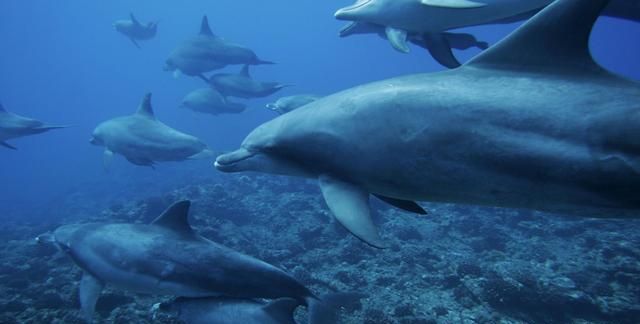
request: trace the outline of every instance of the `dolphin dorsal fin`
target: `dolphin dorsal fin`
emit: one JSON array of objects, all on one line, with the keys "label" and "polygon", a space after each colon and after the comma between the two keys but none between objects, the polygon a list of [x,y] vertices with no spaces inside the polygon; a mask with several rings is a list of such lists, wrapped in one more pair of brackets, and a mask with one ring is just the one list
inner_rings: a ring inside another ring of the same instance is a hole
[{"label": "dolphin dorsal fin", "polygon": [[295,323],[293,316],[296,307],[300,305],[300,302],[295,299],[291,298],[280,298],[270,302],[261,308],[266,313],[278,323]]},{"label": "dolphin dorsal fin", "polygon": [[240,73],[242,75],[249,78],[251,77],[250,74],[249,69],[249,65],[244,65],[241,70]]},{"label": "dolphin dorsal fin", "polygon": [[500,42],[469,61],[465,66],[484,67],[495,69],[526,70],[552,70],[558,73],[593,73],[602,74],[604,70],[593,60],[589,50],[589,38],[593,25],[601,12],[610,0],[558,0],[544,9]]},{"label": "dolphin dorsal fin", "polygon": [[151,93],[148,93],[144,95],[143,99],[138,108],[136,112],[137,115],[143,116],[151,119],[155,119],[155,117],[151,104]]},{"label": "dolphin dorsal fin", "polygon": [[132,22],[133,23],[137,25],[140,25],[139,21],[136,19],[133,13],[130,13],[130,18]]},{"label": "dolphin dorsal fin", "polygon": [[188,200],[184,200],[175,203],[169,207],[159,216],[150,224],[167,228],[180,233],[187,234],[192,234],[193,230],[188,222],[188,214],[191,202]]},{"label": "dolphin dorsal fin", "polygon": [[201,25],[199,34],[202,35],[212,36],[215,37],[215,35],[211,30],[209,24],[208,19],[206,15],[204,15],[201,22]]}]

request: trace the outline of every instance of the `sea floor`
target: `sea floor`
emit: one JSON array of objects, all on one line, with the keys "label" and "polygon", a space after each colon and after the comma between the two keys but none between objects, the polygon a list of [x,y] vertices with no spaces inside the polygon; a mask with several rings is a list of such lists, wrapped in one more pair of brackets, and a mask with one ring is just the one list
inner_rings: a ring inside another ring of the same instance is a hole
[{"label": "sea floor", "polygon": [[[522,210],[484,208],[445,204],[422,204],[430,213],[424,216],[409,214],[372,200],[379,229],[391,248],[383,250],[371,248],[348,234],[330,215],[314,182],[300,179],[252,175],[223,175],[197,184],[187,185],[161,195],[128,201],[121,197],[98,211],[81,189],[56,203],[56,215],[66,215],[54,221],[5,221],[0,229],[0,238],[4,243],[0,249],[0,323],[84,323],[80,315],[77,289],[81,270],[54,248],[36,244],[34,237],[66,223],[97,221],[114,222],[150,222],[174,201],[192,199],[192,225],[205,237],[283,268],[319,295],[335,291],[364,293],[366,297],[342,310],[344,323],[640,323],[640,220],[595,220],[563,217]],[[139,295],[108,288],[98,302],[96,323],[178,323],[167,316],[151,320],[150,307],[171,297]],[[306,311],[300,307],[296,315],[300,323],[305,323]]]}]

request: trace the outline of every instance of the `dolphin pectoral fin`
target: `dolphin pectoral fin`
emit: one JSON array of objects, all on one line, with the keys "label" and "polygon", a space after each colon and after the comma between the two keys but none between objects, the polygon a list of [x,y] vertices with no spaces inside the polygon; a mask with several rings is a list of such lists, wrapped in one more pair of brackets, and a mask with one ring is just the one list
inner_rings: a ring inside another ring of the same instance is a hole
[{"label": "dolphin pectoral fin", "polygon": [[487,4],[479,2],[467,0],[421,0],[422,4],[430,6],[437,7],[456,9],[469,9],[483,7],[487,5]]},{"label": "dolphin pectoral fin", "polygon": [[322,192],[325,200],[329,208],[340,223],[350,232],[361,240],[370,245],[377,248],[384,248],[386,247],[379,235],[371,217],[369,202],[369,194],[360,188],[354,185],[328,175],[321,175],[318,180]]},{"label": "dolphin pectoral fin", "polygon": [[129,38],[134,45],[139,49],[141,49],[140,45],[137,42],[134,38],[131,37]]},{"label": "dolphin pectoral fin", "polygon": [[6,142],[2,141],[1,143],[0,141],[0,145],[13,150],[17,150],[17,148],[11,145]]},{"label": "dolphin pectoral fin", "polygon": [[105,170],[109,170],[110,166],[112,162],[114,153],[110,150],[109,149],[105,149],[103,156],[103,166]]},{"label": "dolphin pectoral fin", "polygon": [[298,300],[291,298],[280,298],[272,301],[262,307],[263,311],[267,314],[278,323],[296,323],[293,316],[295,309],[301,304]]},{"label": "dolphin pectoral fin", "polygon": [[182,73],[180,70],[177,69],[173,71],[173,75],[174,79],[176,79],[180,77]]},{"label": "dolphin pectoral fin", "polygon": [[101,292],[105,284],[90,274],[85,271],[80,282],[79,294],[81,309],[84,317],[87,322],[91,323],[93,319],[93,315],[95,310],[95,306]]},{"label": "dolphin pectoral fin", "polygon": [[390,205],[403,210],[414,213],[422,215],[426,215],[427,211],[423,209],[420,205],[413,201],[397,199],[379,195],[374,194],[374,196]]},{"label": "dolphin pectoral fin", "polygon": [[449,42],[443,33],[428,33],[423,36],[424,38],[425,46],[434,59],[439,63],[444,66],[448,68],[456,68],[461,65],[458,60],[454,56]]},{"label": "dolphin pectoral fin", "polygon": [[403,30],[387,26],[385,29],[386,36],[390,43],[393,48],[403,53],[408,53],[410,50],[407,44],[407,32]]},{"label": "dolphin pectoral fin", "polygon": [[143,158],[139,157],[136,158],[132,157],[126,157],[127,160],[131,163],[135,165],[142,166],[148,166],[154,169],[154,162],[151,160],[147,158]]}]

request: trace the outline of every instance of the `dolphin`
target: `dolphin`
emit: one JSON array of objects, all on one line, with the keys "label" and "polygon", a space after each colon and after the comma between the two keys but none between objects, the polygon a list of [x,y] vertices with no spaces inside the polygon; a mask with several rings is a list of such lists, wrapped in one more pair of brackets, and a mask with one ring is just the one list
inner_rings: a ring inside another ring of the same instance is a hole
[{"label": "dolphin", "polygon": [[216,90],[211,88],[202,88],[193,91],[186,95],[182,102],[181,106],[193,110],[193,111],[215,115],[227,113],[240,113],[246,109],[245,104],[231,102],[226,99]]},{"label": "dolphin", "polygon": [[174,129],[157,120],[154,114],[151,104],[151,94],[147,93],[144,97],[136,112],[132,115],[114,118],[99,124],[94,130],[90,143],[96,145],[105,147],[104,156],[104,166],[108,167],[115,152],[121,154],[130,162],[136,165],[153,167],[156,162],[167,161],[180,161],[188,159],[207,158],[213,154],[204,143],[197,138]]},{"label": "dolphin", "polygon": [[305,105],[311,102],[318,100],[320,97],[315,95],[307,94],[300,94],[302,95],[297,95],[282,97],[272,103],[268,103],[265,107],[280,114],[283,114],[289,112]]},{"label": "dolphin", "polygon": [[393,202],[429,201],[531,209],[587,217],[640,217],[640,94],[640,84],[605,71],[592,58],[587,46],[592,26],[608,0],[560,0],[546,8],[506,38],[459,68],[437,73],[410,75],[366,84],[325,97],[261,125],[248,135],[238,150],[218,157],[215,163],[216,169],[226,172],[252,171],[317,178],[327,205],[339,221],[357,237],[375,247],[385,247],[371,219],[368,201],[370,194],[389,198]]},{"label": "dolphin", "polygon": [[129,38],[134,45],[138,48],[140,47],[137,41],[140,40],[148,40],[154,38],[157,32],[157,22],[150,22],[144,25],[139,22],[131,12],[129,20],[118,20],[113,23],[113,27],[119,32]]},{"label": "dolphin", "polygon": [[221,296],[240,299],[264,298],[269,299],[292,298],[300,305],[309,305],[310,323],[335,323],[336,311],[334,302],[361,297],[356,294],[337,294],[321,299],[299,282],[279,268],[211,241],[197,234],[188,223],[189,201],[184,200],[172,205],[150,224],[110,224],[96,223],[63,225],[50,234],[42,234],[36,240],[42,243],[52,243],[71,258],[84,272],[80,283],[79,292],[82,313],[87,321],[91,321],[99,295],[106,284],[122,289],[138,293],[196,298]]},{"label": "dolphin", "polygon": [[[459,49],[464,50],[469,48],[476,47],[484,50],[488,48],[488,43],[483,41],[479,41],[472,34],[464,33],[440,32],[442,33],[410,34],[406,35],[408,41],[427,50],[434,59],[440,64],[448,68],[455,68],[461,65],[454,55],[452,49]],[[345,37],[357,34],[376,34],[382,38],[387,39],[384,26],[363,22],[350,22],[341,29],[339,33],[340,37]],[[405,53],[409,51],[408,47],[399,49]]]},{"label": "dolphin", "polygon": [[370,23],[385,27],[385,34],[393,47],[402,52],[408,52],[407,40],[410,34],[428,35],[434,37],[447,30],[484,24],[530,12],[543,7],[552,0],[521,0],[517,1],[509,0],[359,0],[353,5],[339,9],[335,14],[336,19]]},{"label": "dolphin", "polygon": [[298,307],[299,303],[296,299],[288,298],[281,298],[273,300],[269,302],[261,302],[253,300],[215,297],[211,298],[185,298],[181,297],[169,302],[161,303],[153,306],[154,318],[159,313],[166,313],[176,317],[186,324],[234,324],[238,323],[249,324],[296,324],[293,315],[294,310]]},{"label": "dolphin", "polygon": [[290,85],[287,85],[275,82],[262,82],[253,80],[250,75],[249,70],[249,65],[245,65],[238,74],[225,73],[215,74],[208,78],[202,77],[210,85],[219,91],[222,95],[243,98],[255,98],[268,96]]},{"label": "dolphin", "polygon": [[207,16],[203,16],[199,34],[186,40],[171,53],[165,64],[165,71],[173,71],[175,76],[178,71],[190,76],[198,76],[203,73],[223,68],[228,65],[243,64],[255,65],[264,64],[274,64],[273,62],[262,60],[250,49],[228,41],[214,34],[209,25]]},{"label": "dolphin", "polygon": [[6,110],[0,102],[0,146],[15,150],[18,149],[6,142],[6,140],[26,136],[42,133],[54,129],[66,128],[66,126],[47,125],[40,121],[15,114]]}]

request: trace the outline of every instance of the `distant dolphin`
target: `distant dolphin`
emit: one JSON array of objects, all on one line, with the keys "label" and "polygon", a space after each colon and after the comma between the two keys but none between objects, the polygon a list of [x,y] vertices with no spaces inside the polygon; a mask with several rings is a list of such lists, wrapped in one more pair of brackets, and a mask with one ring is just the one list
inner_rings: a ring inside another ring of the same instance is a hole
[{"label": "distant dolphin", "polygon": [[261,125],[248,136],[237,151],[219,156],[215,164],[218,169],[226,172],[253,171],[318,178],[325,201],[338,220],[356,236],[373,246],[384,247],[370,216],[369,197],[371,193],[398,202],[419,200],[533,209],[589,217],[640,217],[640,120],[640,84],[609,73],[593,61],[587,46],[592,26],[608,0],[559,0],[542,11],[505,39],[457,69],[437,73],[409,75],[359,86],[321,99]]},{"label": "distant dolphin", "polygon": [[116,30],[130,39],[135,46],[139,48],[138,40],[148,40],[156,36],[157,30],[157,22],[150,22],[144,25],[139,22],[131,12],[130,16],[130,20],[117,20],[113,25]]},{"label": "distant dolphin", "polygon": [[409,0],[358,0],[354,5],[340,9],[335,14],[336,19],[369,23],[384,26],[386,35],[392,46],[403,53],[408,51],[407,40],[411,34],[426,35],[433,37],[439,36],[443,32],[451,29],[486,24],[530,12],[543,7],[552,0]]},{"label": "distant dolphin", "polygon": [[57,228],[53,234],[45,234],[38,237],[37,242],[52,243],[67,254],[84,272],[80,285],[80,299],[83,315],[88,321],[92,320],[96,303],[105,284],[138,293],[187,297],[216,297],[221,296],[244,299],[259,298],[291,298],[296,300],[298,305],[309,305],[311,323],[335,323],[334,300],[346,300],[355,294],[336,294],[321,300],[295,279],[283,271],[265,262],[215,243],[197,234],[188,222],[189,201],[181,201],[174,204],[150,224],[105,224],[97,223],[66,225]]},{"label": "distant dolphin", "polygon": [[114,153],[122,154],[132,164],[143,166],[153,166],[155,162],[170,161],[180,161],[188,159],[208,158],[212,153],[205,144],[195,137],[178,131],[164,124],[156,119],[151,104],[151,94],[147,93],[144,97],[137,111],[133,115],[114,118],[99,124],[95,129],[91,140],[92,144],[105,147],[104,157],[105,168],[109,165]]},{"label": "distant dolphin", "polygon": [[211,88],[202,88],[193,91],[186,95],[182,102],[181,106],[197,112],[215,115],[229,113],[240,113],[246,109],[246,105],[239,103],[235,103],[228,100],[217,91]]},{"label": "distant dolphin", "polygon": [[213,34],[209,26],[207,16],[203,16],[199,34],[185,41],[172,52],[166,61],[165,70],[177,72],[178,71],[190,76],[197,76],[210,71],[222,68],[228,65],[241,64],[257,65],[260,64],[273,64],[273,62],[261,60],[256,55],[251,49],[230,42]]},{"label": "distant dolphin", "polygon": [[249,73],[249,66],[245,65],[238,74],[223,73],[215,74],[208,79],[203,76],[203,79],[225,96],[230,96],[242,98],[255,98],[268,96],[280,90],[288,85],[275,82],[262,82],[253,80]]},{"label": "distant dolphin", "polygon": [[0,103],[0,145],[10,149],[16,150],[16,148],[6,142],[6,140],[26,136],[42,133],[54,129],[65,128],[69,126],[63,126],[45,125],[43,122],[15,114],[8,111]]},{"label": "distant dolphin", "polygon": [[283,114],[289,112],[321,98],[322,97],[314,95],[306,94],[297,95],[282,97],[272,103],[266,105],[267,108],[280,114]]},{"label": "distant dolphin", "polygon": [[[406,35],[408,41],[427,50],[436,61],[442,65],[449,68],[459,67],[461,65],[452,52],[453,48],[462,50],[474,47],[484,49],[488,48],[488,42],[479,41],[471,34],[461,33],[441,32],[443,33],[411,34]],[[384,26],[363,22],[351,22],[342,28],[339,33],[340,37],[345,37],[357,34],[376,34],[382,38],[387,39]],[[409,51],[408,47],[400,49],[396,48],[398,50],[405,53]]]},{"label": "distant dolphin", "polygon": [[154,311],[171,314],[187,324],[235,324],[239,323],[246,324],[295,324],[293,313],[300,303],[296,299],[288,298],[280,298],[267,303],[253,300],[225,298],[184,298],[180,297],[170,302],[154,305]]}]

